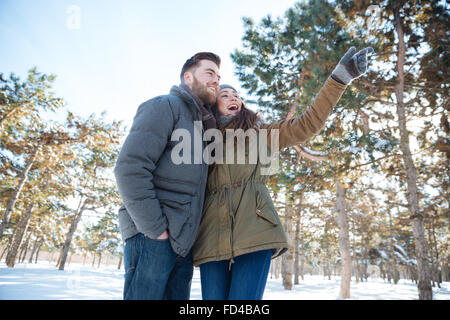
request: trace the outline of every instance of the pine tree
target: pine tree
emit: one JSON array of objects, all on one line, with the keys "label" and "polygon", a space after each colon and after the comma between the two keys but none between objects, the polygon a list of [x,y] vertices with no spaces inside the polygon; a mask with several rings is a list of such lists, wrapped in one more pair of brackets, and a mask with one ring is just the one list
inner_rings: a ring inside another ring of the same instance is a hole
[{"label": "pine tree", "polygon": [[71,219],[64,243],[62,247],[58,266],[60,270],[63,270],[69,253],[71,243],[80,221],[84,212],[89,211],[95,211],[113,204],[119,204],[119,198],[114,181],[110,177],[107,172],[114,166],[118,152],[118,140],[120,136],[120,122],[104,123],[103,118],[97,119],[94,113],[88,119],[84,120],[80,119],[74,120],[77,128],[86,139],[75,145],[75,151],[76,157],[73,164],[72,170],[72,174],[78,177],[77,186],[73,191],[73,195],[78,201],[78,206],[74,211]]},{"label": "pine tree", "polygon": [[[0,240],[6,228],[17,201],[27,180],[29,172],[40,152],[42,147],[56,142],[66,138],[63,133],[46,129],[45,120],[40,118],[43,111],[55,111],[63,105],[62,99],[54,97],[51,91],[55,76],[40,73],[34,68],[29,71],[27,81],[22,81],[12,73],[7,80],[4,75],[0,73],[0,165],[0,177],[9,181],[6,185],[11,187],[2,190],[2,198],[7,199],[6,209],[2,212],[2,220],[0,226]],[[17,171],[17,179],[8,179],[12,168]],[[24,167],[18,164],[17,158],[22,158],[25,163]]]},{"label": "pine tree", "polygon": [[[412,144],[414,136],[432,138],[436,149],[445,151],[447,146],[445,130],[438,133],[437,137],[432,137],[428,134],[437,121],[425,119],[440,118],[442,128],[447,127],[449,86],[448,68],[449,48],[447,37],[449,31],[448,14],[443,2],[421,0],[415,1],[382,1],[374,5],[367,2],[342,1],[338,1],[339,10],[348,18],[347,25],[353,27],[361,38],[367,39],[379,54],[380,71],[361,84],[372,90],[373,100],[378,102],[378,115],[383,118],[395,120],[395,133],[399,138],[400,142],[398,146],[403,161],[401,170],[405,170],[406,195],[415,242],[415,249],[419,279],[419,299],[432,299],[428,247],[425,235],[424,224],[426,217],[422,209],[420,187],[418,183],[420,179]],[[425,124],[421,133],[413,126],[407,126],[412,119]],[[396,114],[397,119],[392,118],[392,114]]]},{"label": "pine tree", "polygon": [[[354,45],[360,49],[368,45],[354,37],[341,26],[342,22],[333,5],[325,1],[310,1],[306,3],[299,3],[285,13],[284,19],[272,19],[269,15],[257,25],[250,19],[244,18],[245,34],[243,38],[243,50],[236,50],[231,56],[237,68],[236,73],[249,94],[256,98],[256,103],[266,114],[269,121],[278,120],[285,117],[289,114],[298,115],[306,110],[323,82],[329,77],[335,66],[350,46]],[[301,158],[299,167],[308,168],[320,176],[320,183],[323,187],[337,190],[339,185],[345,188],[349,185],[361,166],[372,165],[389,153],[396,142],[389,133],[382,130],[370,130],[366,113],[361,108],[368,103],[369,97],[367,90],[356,90],[352,87],[346,91],[322,133],[303,146],[296,146],[295,149]],[[349,235],[341,234],[346,258],[351,254],[346,251],[351,247],[345,242]],[[351,259],[342,259],[346,264],[344,270],[350,270]],[[347,215],[344,206],[339,212],[339,216]],[[310,159],[321,160],[322,164],[312,164]],[[321,155],[318,156],[307,150],[321,151]],[[348,289],[342,298],[349,298]],[[349,287],[349,277],[346,275],[347,287]],[[346,231],[345,224],[339,223]],[[384,145],[379,141],[388,141]]]}]

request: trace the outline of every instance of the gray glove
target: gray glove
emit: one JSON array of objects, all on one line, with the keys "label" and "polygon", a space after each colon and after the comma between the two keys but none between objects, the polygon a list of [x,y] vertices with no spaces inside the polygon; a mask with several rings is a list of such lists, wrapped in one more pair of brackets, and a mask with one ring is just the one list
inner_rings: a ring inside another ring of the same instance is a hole
[{"label": "gray glove", "polygon": [[373,47],[368,47],[361,50],[355,54],[356,50],[356,47],[351,47],[347,52],[341,59],[339,63],[334,70],[331,76],[337,81],[347,85],[351,83],[351,81],[363,75],[367,70],[367,54],[374,52]]}]

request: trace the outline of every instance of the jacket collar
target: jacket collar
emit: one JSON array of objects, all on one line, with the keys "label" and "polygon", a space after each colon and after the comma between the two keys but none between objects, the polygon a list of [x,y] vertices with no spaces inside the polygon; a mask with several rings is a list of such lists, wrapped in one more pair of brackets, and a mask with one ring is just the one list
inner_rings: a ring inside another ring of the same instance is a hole
[{"label": "jacket collar", "polygon": [[185,89],[182,85],[178,86],[173,85],[170,91],[170,94],[176,95],[184,101],[192,113],[201,119],[201,115],[202,113],[199,105],[196,98],[195,98],[191,92]]},{"label": "jacket collar", "polygon": [[[185,102],[190,109],[191,113],[194,115],[194,119],[200,117],[203,125],[204,130],[215,128],[217,128],[217,124],[214,115],[209,107],[203,103],[200,99],[193,94],[189,87],[183,84],[179,86],[173,86],[171,90],[171,94],[177,95],[179,97]],[[195,111],[197,112],[198,117],[195,117]]]}]

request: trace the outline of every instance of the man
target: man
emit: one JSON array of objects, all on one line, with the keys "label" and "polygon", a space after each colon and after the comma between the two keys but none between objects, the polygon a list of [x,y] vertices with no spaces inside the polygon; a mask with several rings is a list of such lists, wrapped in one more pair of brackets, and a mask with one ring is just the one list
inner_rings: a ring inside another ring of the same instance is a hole
[{"label": "man", "polygon": [[[118,188],[124,204],[119,210],[119,224],[125,245],[124,252],[125,281],[124,288],[124,299],[168,299],[185,300],[189,299],[193,268],[190,250],[195,240],[202,213],[207,176],[208,166],[204,161],[176,164],[171,160],[171,150],[178,142],[170,140],[172,132],[177,129],[187,130],[193,138],[195,134],[202,136],[201,131],[216,127],[215,119],[211,113],[209,106],[215,103],[219,79],[220,57],[210,52],[199,52],[185,62],[180,75],[181,85],[172,87],[170,94],[156,97],[145,102],[139,106],[129,133],[120,152],[114,171]],[[203,129],[195,125],[193,121],[202,121]],[[191,160],[198,148],[192,146]]]}]

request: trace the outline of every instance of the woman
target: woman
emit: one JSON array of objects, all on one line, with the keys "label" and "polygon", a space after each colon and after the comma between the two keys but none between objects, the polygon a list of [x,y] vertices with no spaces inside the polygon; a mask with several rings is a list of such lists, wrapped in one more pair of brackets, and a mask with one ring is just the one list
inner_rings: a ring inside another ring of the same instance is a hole
[{"label": "woman", "polygon": [[[262,299],[270,265],[271,259],[280,255],[287,250],[288,244],[282,225],[273,204],[268,190],[265,185],[268,176],[261,174],[262,165],[259,156],[255,165],[248,161],[244,164],[228,163],[211,165],[209,173],[203,215],[193,250],[193,264],[200,267],[203,299],[227,300],[257,300]],[[329,79],[325,83],[309,109],[299,118],[284,120],[268,125],[263,124],[254,112],[246,108],[235,89],[228,85],[221,85],[219,91],[215,108],[217,122],[221,130],[230,129],[265,129],[269,137],[272,130],[279,129],[279,149],[285,148],[304,142],[319,132],[349,83],[354,79],[362,75],[367,69],[367,54],[373,50],[368,47],[355,54],[356,49],[352,47],[341,60]],[[246,145],[246,160],[248,160],[250,146]],[[270,149],[270,137],[267,145]]]}]

